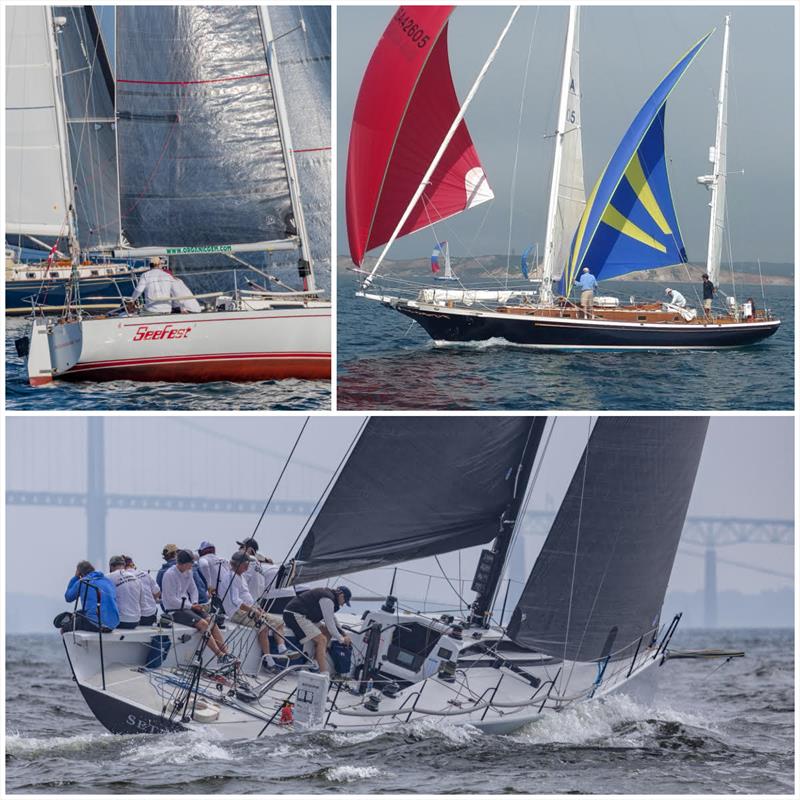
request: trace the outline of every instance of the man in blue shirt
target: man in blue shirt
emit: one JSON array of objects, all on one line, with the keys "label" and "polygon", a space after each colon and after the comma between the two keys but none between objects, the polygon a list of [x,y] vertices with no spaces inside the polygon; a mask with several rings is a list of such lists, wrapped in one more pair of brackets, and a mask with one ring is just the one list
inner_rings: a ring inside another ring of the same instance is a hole
[{"label": "man in blue shirt", "polygon": [[593,304],[594,293],[597,287],[597,280],[590,272],[588,267],[584,267],[578,283],[581,288],[581,296],[580,303],[583,310],[583,314],[584,318],[592,318]]},{"label": "man in blue shirt", "polygon": [[[115,594],[115,587],[103,573],[96,570],[89,561],[80,561],[77,566],[75,575],[71,579],[65,593],[65,601],[72,602],[81,599],[82,607],[75,615],[75,629],[97,632],[102,624],[102,632],[109,632],[119,625],[119,614]],[[98,617],[98,601],[99,603],[99,620]]]}]

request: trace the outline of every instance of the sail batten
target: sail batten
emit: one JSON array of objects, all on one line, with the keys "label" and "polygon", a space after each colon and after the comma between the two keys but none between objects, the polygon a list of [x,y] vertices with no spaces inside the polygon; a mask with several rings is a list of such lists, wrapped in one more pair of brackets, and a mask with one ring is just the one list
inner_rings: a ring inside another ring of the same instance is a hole
[{"label": "sail batten", "polygon": [[372,418],[367,424],[297,553],[300,580],[307,581],[412,560],[489,542],[501,532],[504,512],[513,506],[516,477],[521,467],[525,483],[538,447],[540,426],[533,427],[537,418],[516,417],[396,418]]},{"label": "sail batten", "polygon": [[647,639],[658,627],[663,600],[686,515],[709,421],[700,417],[648,417],[620,418],[604,417],[597,421],[555,520],[530,575],[508,627],[509,636],[521,646],[567,660],[587,661],[624,658],[643,636]]}]

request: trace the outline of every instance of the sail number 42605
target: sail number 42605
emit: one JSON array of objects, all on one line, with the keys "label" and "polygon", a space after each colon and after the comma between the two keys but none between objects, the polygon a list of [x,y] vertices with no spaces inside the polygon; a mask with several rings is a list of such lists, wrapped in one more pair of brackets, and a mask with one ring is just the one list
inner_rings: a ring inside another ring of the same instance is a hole
[{"label": "sail number 42605", "polygon": [[414,20],[406,13],[404,9],[400,9],[394,19],[398,23],[405,34],[420,48],[424,48],[430,40],[429,35],[425,33],[423,28],[414,22]]}]

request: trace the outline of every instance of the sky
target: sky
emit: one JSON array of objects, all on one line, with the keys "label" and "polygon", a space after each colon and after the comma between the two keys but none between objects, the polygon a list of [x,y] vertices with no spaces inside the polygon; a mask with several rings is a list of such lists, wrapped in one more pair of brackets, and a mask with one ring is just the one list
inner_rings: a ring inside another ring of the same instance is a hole
[{"label": "sky", "polygon": [[[106,491],[117,494],[242,498],[266,501],[305,420],[299,417],[114,417],[105,419]],[[793,515],[793,420],[789,417],[712,417],[688,515],[791,519]],[[61,604],[59,598],[78,560],[86,557],[85,515],[82,509],[11,505],[7,506],[6,589],[9,593],[36,593],[52,598],[56,612]],[[79,417],[10,417],[7,421],[7,490],[12,491],[84,492],[86,485],[86,420]],[[160,565],[160,551],[167,542],[196,549],[202,539],[211,539],[226,556],[236,549],[236,540],[253,533],[259,514],[112,510],[108,516],[108,553],[129,552],[143,568],[154,569]],[[362,418],[316,417],[309,421],[275,498],[317,501],[362,423]],[[556,512],[589,433],[589,417],[559,417],[530,498],[530,510]],[[720,548],[719,557],[792,576],[793,550],[788,546],[746,544]],[[279,561],[294,550],[304,517],[268,514],[257,535],[263,551]],[[718,588],[754,593],[793,586],[791,579],[722,563],[718,567]],[[434,564],[426,561],[407,564],[402,567],[437,575],[429,585],[426,578],[402,573],[402,596],[445,601],[454,599]],[[677,591],[695,591],[703,586],[702,547],[679,550],[670,586]],[[514,580],[525,580],[543,540],[540,536],[525,535],[514,555]],[[477,553],[448,554],[441,559],[449,575],[462,577],[468,590]],[[356,576],[354,585],[360,592],[386,593],[391,573],[385,570]],[[37,561],[35,587],[19,564],[24,563],[34,537],[37,553],[47,555]]]},{"label": "sky", "polygon": [[[641,104],[680,56],[713,27],[717,28],[668,101],[666,138],[669,172],[677,214],[690,262],[703,262],[706,254],[709,210],[707,190],[696,183],[696,176],[709,173],[708,148],[713,145],[724,19],[729,7],[683,6],[590,6],[581,12],[581,67],[584,165],[588,193]],[[542,138],[554,130],[567,14],[566,7],[523,7],[467,114],[468,127],[496,197],[494,201],[437,226],[438,240],[449,239],[454,257],[508,252],[511,185],[525,66],[532,31],[534,39],[523,112],[511,242],[516,254],[535,241],[543,247],[546,207],[552,163],[552,139]],[[792,7],[732,6],[728,156],[728,201],[732,260],[792,262],[794,251],[794,158],[793,11]],[[348,253],[344,208],[344,179],[350,123],[358,87],[371,54],[392,13],[392,6],[338,8],[338,254]],[[450,19],[449,45],[451,66],[458,95],[463,100],[509,14],[507,7],[459,7]],[[430,229],[405,238],[392,247],[391,258],[427,257],[436,238]]]}]

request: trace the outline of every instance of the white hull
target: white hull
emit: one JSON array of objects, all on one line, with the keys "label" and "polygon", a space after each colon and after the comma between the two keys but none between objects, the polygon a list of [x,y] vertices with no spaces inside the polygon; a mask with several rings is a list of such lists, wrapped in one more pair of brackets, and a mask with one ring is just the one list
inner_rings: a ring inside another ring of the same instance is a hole
[{"label": "white hull", "polygon": [[57,379],[105,381],[124,380],[186,382],[271,380],[289,377],[319,379],[330,378],[331,304],[323,301],[307,301],[301,304],[273,302],[262,307],[236,311],[215,311],[196,314],[168,314],[114,317],[61,321],[50,318],[36,319],[33,324],[28,361],[28,373],[31,386],[41,386]]}]

